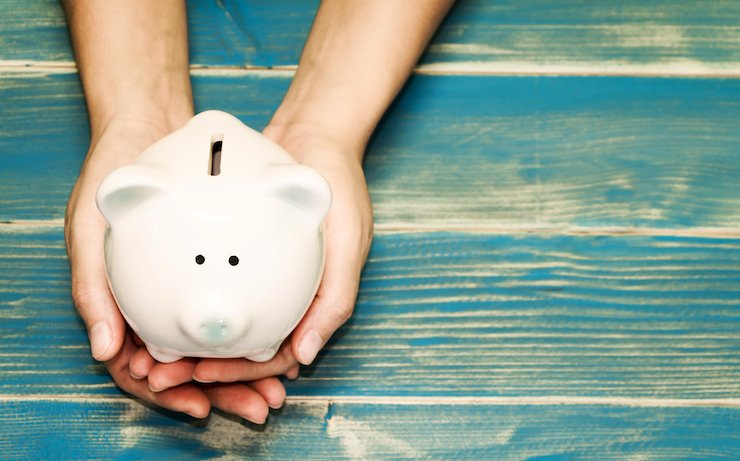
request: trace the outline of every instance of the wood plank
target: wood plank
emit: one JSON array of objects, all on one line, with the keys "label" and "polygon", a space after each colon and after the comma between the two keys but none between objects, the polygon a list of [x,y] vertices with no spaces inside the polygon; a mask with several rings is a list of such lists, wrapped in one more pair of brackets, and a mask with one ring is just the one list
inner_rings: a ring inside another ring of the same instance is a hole
[{"label": "wood plank", "polygon": [[[356,313],[312,368],[304,370],[302,378],[288,385],[290,396],[461,396],[490,397],[549,396],[693,399],[738,399],[740,390],[740,239],[605,236],[523,235],[519,236],[453,233],[383,234],[376,238],[364,275]],[[61,229],[0,225],[0,394],[116,394],[104,370],[90,359],[85,334],[71,304]]]},{"label": "wood plank", "polygon": [[543,0],[511,0],[497,1],[475,0],[459,2],[424,56],[423,63],[440,70],[460,68],[490,72],[570,73],[665,74],[737,73],[740,54],[740,29],[736,19],[740,17],[740,5],[730,0],[714,2],[710,5],[693,0],[674,2],[629,0],[616,3],[603,0],[584,2],[576,0],[561,0],[554,2]]},{"label": "wood plank", "polygon": [[[740,217],[740,164],[737,160],[740,112],[740,79],[680,79],[605,77],[492,77],[419,75],[413,78],[378,129],[367,154],[365,165],[379,227],[393,228],[563,229],[573,227],[683,228],[704,227],[737,229]],[[64,207],[86,148],[85,110],[76,74],[7,74],[0,81],[4,125],[0,131],[0,220],[62,219]],[[194,80],[198,110],[218,108],[232,112],[259,129],[279,103],[291,77],[278,73],[247,73],[234,75],[195,75]]]},{"label": "wood plank", "polygon": [[[696,0],[645,2],[634,0],[621,1],[617,4],[604,0],[585,3],[575,0],[549,2],[545,0],[461,0],[447,18],[421,62],[428,65],[468,63],[463,68],[507,72],[666,72],[671,73],[738,72],[737,64],[740,60],[740,6],[733,0],[702,2]],[[262,0],[229,0],[214,2],[191,0],[188,4],[192,63],[198,66],[256,66],[263,67],[296,65],[318,1]],[[0,60],[33,61],[72,61],[64,20],[58,2],[50,0],[3,0],[0,19]]]},{"label": "wood plank", "polygon": [[219,414],[212,415],[207,422],[197,422],[160,411],[154,411],[136,402],[122,399],[117,401],[4,401],[0,409],[0,447],[7,459],[157,459],[302,459],[311,460],[460,459],[590,459],[611,460],[634,459],[736,459],[740,454],[740,411],[736,408],[648,408],[619,406],[563,405],[528,406],[524,405],[374,405],[319,402],[313,403],[290,403],[281,411],[273,413],[264,427],[256,427]]}]

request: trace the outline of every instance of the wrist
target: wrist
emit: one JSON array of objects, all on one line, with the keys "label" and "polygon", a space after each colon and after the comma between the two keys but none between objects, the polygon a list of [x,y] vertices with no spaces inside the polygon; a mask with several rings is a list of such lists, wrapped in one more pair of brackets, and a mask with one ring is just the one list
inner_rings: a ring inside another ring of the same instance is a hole
[{"label": "wrist", "polygon": [[89,113],[92,138],[97,139],[119,118],[148,120],[154,124],[162,123],[167,126],[176,126],[192,114],[193,108],[189,72],[185,2],[178,1],[147,2],[143,0],[119,2],[77,2],[70,0],[63,3],[69,26],[75,56]]},{"label": "wrist", "polygon": [[100,125],[98,130],[92,131],[87,160],[94,158],[106,164],[110,162],[118,166],[130,163],[142,152],[151,145],[182,126],[189,119],[190,115],[176,118],[174,114],[162,111],[156,112],[143,113],[136,111],[122,111],[113,114]]},{"label": "wrist", "polygon": [[98,139],[106,132],[114,128],[124,127],[130,129],[142,130],[166,134],[182,126],[187,120],[193,116],[194,110],[189,81],[176,83],[164,82],[150,85],[146,88],[137,88],[132,85],[120,85],[103,94],[95,95],[87,95],[89,117],[92,141]]},{"label": "wrist", "polygon": [[364,137],[358,136],[353,133],[344,132],[336,127],[319,120],[293,119],[285,122],[273,119],[263,131],[266,136],[279,144],[295,157],[298,162],[304,163],[309,159],[306,157],[317,155],[339,157],[361,167],[367,141]]}]

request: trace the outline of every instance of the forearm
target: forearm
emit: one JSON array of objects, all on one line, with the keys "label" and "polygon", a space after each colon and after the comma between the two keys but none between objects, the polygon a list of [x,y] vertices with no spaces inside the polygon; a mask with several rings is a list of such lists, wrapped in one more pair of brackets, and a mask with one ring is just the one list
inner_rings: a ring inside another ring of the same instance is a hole
[{"label": "forearm", "polygon": [[321,4],[302,55],[295,78],[271,124],[279,129],[295,125],[320,128],[336,138],[337,142],[350,146],[352,151],[362,155],[364,146],[379,120],[406,80],[433,33],[454,0],[405,0],[401,1],[383,0],[324,0]]},{"label": "forearm", "polygon": [[135,118],[142,122],[165,124],[172,128],[179,126],[193,113],[192,98],[188,70],[187,28],[185,6],[183,0],[159,0],[155,2],[145,0],[87,1],[63,0],[63,6],[67,17],[76,59],[89,111],[92,137],[96,139],[116,117]]}]

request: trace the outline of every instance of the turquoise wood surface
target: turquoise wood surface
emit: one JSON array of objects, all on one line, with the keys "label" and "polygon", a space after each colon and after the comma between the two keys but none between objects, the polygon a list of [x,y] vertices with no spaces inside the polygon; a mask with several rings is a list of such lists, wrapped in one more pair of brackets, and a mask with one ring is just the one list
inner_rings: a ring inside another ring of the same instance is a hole
[{"label": "turquoise wood surface", "polygon": [[[740,143],[740,104],[740,81],[736,79],[676,78],[570,77],[415,76],[380,127],[370,147],[365,163],[378,225],[393,228],[567,228],[575,226],[671,228],[700,227],[733,228],[740,222],[740,165],[736,160]],[[0,205],[0,220],[60,219],[87,146],[84,106],[76,74],[7,74],[0,78],[0,92],[10,124],[0,128],[0,184],[4,199]],[[264,127],[289,83],[289,76],[246,72],[233,76],[194,76],[198,110],[217,108],[232,112],[256,127]]]},{"label": "turquoise wood surface", "polygon": [[735,409],[703,407],[672,408],[611,405],[392,405],[309,402],[288,404],[283,410],[272,414],[263,429],[217,414],[212,415],[207,423],[190,423],[172,414],[153,411],[135,402],[120,400],[77,400],[72,401],[18,401],[6,404],[4,412],[0,413],[0,431],[12,433],[23,442],[0,445],[7,459],[18,459],[31,452],[49,459],[179,459],[341,460],[354,459],[381,460],[418,459],[435,460],[484,459],[489,460],[562,460],[579,459],[624,460],[627,453],[631,459],[669,460],[737,459],[740,436],[737,431],[738,413]]},{"label": "turquoise wood surface", "polygon": [[[311,368],[288,385],[289,403],[260,428],[217,413],[204,422],[145,407],[117,390],[101,365],[91,360],[84,329],[72,306],[61,222],[67,197],[87,147],[85,108],[57,0],[0,0],[0,459],[373,459],[740,459],[740,124],[740,1],[662,1],[460,0],[433,40],[416,73],[381,124],[368,149],[365,166],[376,213],[377,234],[363,278],[356,313]],[[290,82],[291,72],[268,69],[295,66],[318,1],[188,1],[196,107],[227,109],[255,127],[263,127]]]},{"label": "turquoise wood surface", "polygon": [[[733,0],[696,1],[594,1],[562,0],[554,3],[544,0],[461,0],[440,29],[422,63],[435,66],[461,62],[476,63],[481,70],[503,72],[522,72],[629,73],[637,71],[651,73],[731,73],[737,71],[740,60],[740,27],[737,22],[740,11],[740,4]],[[188,2],[192,62],[198,66],[244,66],[257,67],[290,66],[296,64],[317,4],[317,0],[230,0],[216,1],[192,0]],[[0,20],[0,60],[38,65],[40,61],[73,61],[67,42],[67,33],[57,0],[2,0]]]},{"label": "turquoise wood surface", "polygon": [[[290,396],[364,396],[589,397],[713,399],[733,399],[740,393],[740,239],[540,235],[494,235],[459,233],[385,233],[377,236],[364,274],[356,312],[318,362],[302,378],[289,384]],[[0,377],[0,394],[118,394],[103,369],[90,359],[85,334],[69,300],[69,283],[60,228],[0,226],[0,299],[4,321],[0,327],[0,354],[9,358]]]}]

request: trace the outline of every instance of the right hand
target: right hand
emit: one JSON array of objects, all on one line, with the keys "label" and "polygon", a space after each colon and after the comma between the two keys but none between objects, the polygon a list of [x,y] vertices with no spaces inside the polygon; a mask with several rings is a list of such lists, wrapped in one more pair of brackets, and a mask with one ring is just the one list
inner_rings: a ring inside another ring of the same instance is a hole
[{"label": "right hand", "polygon": [[270,408],[280,408],[285,398],[285,389],[280,380],[273,376],[246,383],[197,384],[190,382],[197,359],[185,359],[169,364],[156,364],[157,376],[164,381],[180,381],[184,383],[157,393],[147,376],[135,376],[129,371],[132,357],[156,365],[125,322],[109,289],[105,273],[103,246],[106,224],[95,203],[95,194],[103,178],[114,169],[132,162],[141,152],[168,132],[159,125],[140,119],[126,119],[120,118],[109,123],[92,142],[80,174],[69,199],[65,217],[65,239],[72,277],[72,295],[77,309],[87,328],[93,357],[104,362],[114,381],[124,390],[144,400],[174,411],[183,412],[198,418],[205,418],[213,406],[259,424],[264,422]]}]

